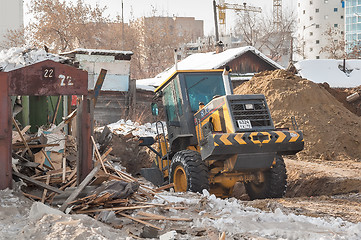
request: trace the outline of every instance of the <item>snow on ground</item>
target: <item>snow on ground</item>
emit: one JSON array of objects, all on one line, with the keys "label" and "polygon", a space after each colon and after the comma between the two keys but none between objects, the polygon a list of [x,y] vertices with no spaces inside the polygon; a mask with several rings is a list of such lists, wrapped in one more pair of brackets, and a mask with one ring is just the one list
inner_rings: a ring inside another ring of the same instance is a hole
[{"label": "snow on ground", "polygon": [[58,62],[67,58],[56,55],[48,53],[43,49],[39,50],[40,49],[32,49],[21,47],[23,48],[12,48],[0,51],[0,71],[7,72],[29,65],[39,62],[47,60],[52,60]]},{"label": "snow on ground", "polygon": [[[186,217],[194,220],[190,222],[176,222],[178,226],[174,227],[173,222],[161,221],[154,224],[164,229],[159,234],[175,235],[173,239],[210,239],[206,237],[198,237],[189,233],[191,229],[217,229],[220,233],[225,232],[228,239],[338,239],[361,239],[361,223],[353,223],[330,217],[317,218],[285,213],[278,209],[273,212],[266,212],[251,207],[247,207],[240,201],[233,198],[224,200],[215,197],[204,190],[203,194],[162,192],[157,199],[152,201],[156,203],[167,201],[186,206],[186,210],[177,210],[173,209],[167,213],[174,217]],[[0,195],[0,239],[119,239],[131,239],[128,234],[130,228],[133,232],[144,227],[127,219],[122,219],[123,229],[115,229],[85,215],[68,215],[38,202],[33,203],[16,192],[9,190],[1,190]],[[176,233],[177,227],[181,227],[190,230],[186,233]]]},{"label": "snow on ground", "polygon": [[[126,135],[132,133],[133,136],[144,137],[154,137],[158,135],[158,134],[159,133],[163,133],[162,126],[163,124],[164,128],[165,135],[167,135],[167,129],[166,124],[165,122],[159,123],[147,123],[143,125],[140,125],[139,123],[128,120],[126,120],[122,119],[114,123],[112,123],[106,126],[114,133],[120,135]],[[95,129],[95,131],[101,132],[102,131],[104,127],[100,127]],[[158,127],[158,131],[157,133],[157,125]]]},{"label": "snow on ground", "polygon": [[332,87],[338,87],[345,88],[356,87],[361,85],[361,60],[346,60],[346,72],[342,72],[343,64],[343,60],[325,59],[320,60],[304,60],[297,63],[295,65],[301,76],[316,83],[322,83],[326,82]]},{"label": "snow on ground", "polygon": [[[246,207],[238,200],[234,198],[228,199],[223,199],[217,198],[204,190],[203,195],[207,202],[205,209],[199,213],[197,217],[193,217],[192,227],[204,227],[211,226],[216,228],[221,232],[226,232],[227,237],[235,237],[245,234],[250,234],[253,236],[262,237],[268,239],[361,239],[361,223],[356,224],[332,217],[322,218],[309,217],[300,215],[296,215],[292,213],[287,214],[278,208],[273,212],[266,212],[250,207]],[[202,196],[193,195],[191,199],[189,193],[180,193],[176,194],[167,193],[160,196],[170,202],[183,202],[189,205],[194,205],[201,201]]]}]

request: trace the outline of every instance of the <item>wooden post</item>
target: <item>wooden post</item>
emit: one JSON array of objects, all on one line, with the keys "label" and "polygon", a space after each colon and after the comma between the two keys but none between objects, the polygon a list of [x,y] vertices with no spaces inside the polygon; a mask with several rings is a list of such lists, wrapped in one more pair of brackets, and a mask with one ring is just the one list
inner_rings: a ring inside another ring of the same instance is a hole
[{"label": "wooden post", "polygon": [[92,130],[91,121],[91,107],[90,102],[85,95],[84,95],[82,100],[79,105],[78,109],[77,120],[77,136],[78,146],[79,152],[78,150],[77,169],[77,183],[80,184],[85,178],[89,174],[93,167],[92,158],[92,153],[91,134]]}]

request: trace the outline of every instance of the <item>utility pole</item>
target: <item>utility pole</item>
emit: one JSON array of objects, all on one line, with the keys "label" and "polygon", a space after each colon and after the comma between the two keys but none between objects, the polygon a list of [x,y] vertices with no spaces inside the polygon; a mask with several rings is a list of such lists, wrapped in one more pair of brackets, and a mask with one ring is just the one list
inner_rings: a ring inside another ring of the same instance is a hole
[{"label": "utility pole", "polygon": [[122,48],[123,52],[125,50],[124,45],[125,40],[124,37],[124,9],[123,0],[121,0],[121,9],[122,7],[121,11],[122,9],[121,15],[122,13]]},{"label": "utility pole", "polygon": [[216,44],[219,40],[218,24],[217,12],[217,9],[216,0],[213,0],[213,4],[214,16],[215,28]]}]

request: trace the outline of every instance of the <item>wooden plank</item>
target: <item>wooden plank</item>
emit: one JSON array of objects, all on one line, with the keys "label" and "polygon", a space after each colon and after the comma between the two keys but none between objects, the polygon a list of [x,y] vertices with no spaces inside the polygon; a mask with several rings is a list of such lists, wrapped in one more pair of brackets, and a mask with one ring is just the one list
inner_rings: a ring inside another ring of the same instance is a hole
[{"label": "wooden plank", "polygon": [[59,193],[60,194],[64,193],[63,191],[51,186],[41,182],[33,179],[27,176],[17,172],[13,171],[13,175],[14,175],[22,179],[32,183],[45,189],[47,189],[53,192]]},{"label": "wooden plank", "polygon": [[106,208],[98,209],[94,209],[81,211],[77,211],[77,213],[91,213],[95,212],[110,211],[117,211],[117,213],[122,212],[120,211],[130,210],[139,209],[152,208],[157,206],[151,205],[146,205],[144,206],[138,206],[120,207]]},{"label": "wooden plank", "polygon": [[157,192],[167,189],[174,187],[174,183],[170,183],[170,184],[160,187],[156,189],[155,188],[155,192]]},{"label": "wooden plank", "polygon": [[108,173],[105,166],[104,165],[101,155],[102,154],[100,154],[94,139],[92,135],[91,138],[95,151],[95,155],[98,160],[101,164],[105,173],[108,174]]},{"label": "wooden plank", "polygon": [[138,214],[146,217],[148,218],[140,218],[138,219],[147,220],[162,220],[179,221],[192,221],[192,219],[188,218],[171,218],[156,214],[140,211],[136,213]]},{"label": "wooden plank", "polygon": [[[44,150],[45,149],[41,149],[41,151],[50,164],[53,170],[55,170],[55,168],[51,160],[48,156]],[[47,167],[49,166],[44,165]]]},{"label": "wooden plank", "polygon": [[97,79],[97,81],[94,87],[93,94],[92,99],[93,97],[93,102],[94,106],[96,105],[97,101],[99,95],[105,78],[107,73],[107,70],[103,69],[102,68]]},{"label": "wooden plank", "polygon": [[30,157],[32,158],[30,159],[34,159],[34,158],[33,154],[26,141],[14,117],[12,117],[12,121],[14,125],[15,126],[18,133],[19,133],[20,137],[28,152]]},{"label": "wooden plank", "polygon": [[[21,137],[19,133],[18,132],[14,132],[17,134],[13,134],[12,140],[12,144],[16,143],[17,141],[21,140]],[[21,135],[24,135],[31,127],[32,126],[28,125],[24,127],[22,131],[21,129]]]},{"label": "wooden plank", "polygon": [[59,146],[59,144],[32,144],[28,145],[26,142],[26,145],[24,142],[24,145],[16,145],[16,144],[12,146],[15,149],[21,148],[25,147],[30,149],[29,150],[32,148],[41,148],[48,147]]},{"label": "wooden plank", "polygon": [[118,214],[124,217],[128,218],[132,220],[143,224],[150,227],[160,230],[162,230],[162,229],[152,224],[136,218],[130,216],[123,213],[120,213]]},{"label": "wooden plank", "polygon": [[62,183],[65,183],[66,181],[66,159],[67,158],[63,157],[62,168]]},{"label": "wooden plank", "polygon": [[80,184],[77,189],[73,192],[63,204],[60,209],[61,211],[65,211],[70,202],[74,201],[76,198],[80,193],[92,179],[99,170],[100,170],[101,166],[102,165],[96,165],[92,170],[84,179]]},{"label": "wooden plank", "polygon": [[104,154],[103,152],[103,156],[102,154],[101,158],[104,162],[105,159],[110,153],[113,149],[111,146]]},{"label": "wooden plank", "polygon": [[52,121],[52,124],[56,124],[55,123],[57,117],[60,104],[61,103],[62,95],[60,95],[57,100],[56,109],[55,109]]},{"label": "wooden plank", "polygon": [[40,200],[43,199],[37,196],[33,195],[23,192],[22,193],[23,195],[29,198],[31,198],[35,200],[36,198],[36,200]]},{"label": "wooden plank", "polygon": [[[41,201],[43,204],[45,202],[47,191],[47,189],[44,189]],[[49,185],[50,181],[50,175],[47,176],[46,184]]]},{"label": "wooden plank", "polygon": [[71,113],[59,124],[51,131],[51,133],[55,133],[59,131],[65,127],[67,123],[71,121],[77,114],[77,109],[76,109]]},{"label": "wooden plank", "polygon": [[75,167],[69,176],[68,175],[67,181],[69,181],[74,177],[77,172],[77,167]]}]

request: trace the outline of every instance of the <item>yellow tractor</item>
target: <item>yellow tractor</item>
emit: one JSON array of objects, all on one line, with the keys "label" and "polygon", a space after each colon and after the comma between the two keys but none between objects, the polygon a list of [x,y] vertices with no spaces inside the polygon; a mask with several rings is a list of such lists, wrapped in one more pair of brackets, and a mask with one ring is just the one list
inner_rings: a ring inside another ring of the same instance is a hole
[{"label": "yellow tractor", "polygon": [[[140,145],[147,146],[157,154],[152,168],[142,168],[141,174],[148,180],[159,186],[174,182],[174,189],[178,192],[188,191],[199,192],[205,189],[219,197],[228,197],[232,195],[234,185],[238,182],[244,182],[247,193],[251,199],[262,198],[276,198],[284,196],[287,184],[287,177],[285,164],[282,155],[292,155],[302,150],[304,146],[303,134],[300,130],[275,129],[267,103],[264,95],[233,95],[232,85],[229,76],[229,67],[222,70],[177,71],[155,90],[155,98],[161,98],[165,111],[168,136],[158,137],[158,150],[151,146],[156,140],[148,137],[142,138]],[[157,105],[152,103],[152,112],[157,115],[158,111]],[[161,123],[157,126],[161,129]]]}]

